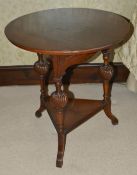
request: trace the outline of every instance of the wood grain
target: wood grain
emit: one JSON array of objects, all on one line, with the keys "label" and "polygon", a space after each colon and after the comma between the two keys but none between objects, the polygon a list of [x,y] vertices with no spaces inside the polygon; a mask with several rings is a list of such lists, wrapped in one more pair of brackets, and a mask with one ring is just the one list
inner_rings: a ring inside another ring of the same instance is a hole
[{"label": "wood grain", "polygon": [[54,9],[46,10],[29,14],[18,18],[8,24],[5,30],[5,33],[8,39],[14,44],[19,47],[33,52],[47,54],[51,55],[78,54],[93,53],[101,50],[108,49],[115,47],[122,43],[130,37],[132,33],[133,27],[129,20],[117,14],[100,10],[91,9],[83,8],[62,8],[58,9]]}]

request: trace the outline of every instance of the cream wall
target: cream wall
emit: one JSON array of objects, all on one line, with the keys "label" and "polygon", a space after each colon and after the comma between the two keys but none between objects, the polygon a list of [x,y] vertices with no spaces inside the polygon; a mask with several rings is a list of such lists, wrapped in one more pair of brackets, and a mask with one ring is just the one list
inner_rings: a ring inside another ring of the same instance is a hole
[{"label": "cream wall", "polygon": [[[33,64],[36,59],[37,59],[36,54],[21,50],[22,49],[17,48],[10,43],[9,42],[6,38],[4,34],[4,29],[5,25],[15,18],[24,14],[44,9],[52,8],[65,7],[81,7],[96,8],[105,10],[110,11],[121,14],[129,18],[131,18],[132,11],[133,11],[136,0],[0,0],[0,65],[20,65]],[[116,55],[114,62],[115,61],[120,61],[120,58]],[[94,61],[98,62],[101,62],[102,60],[100,57]]]}]

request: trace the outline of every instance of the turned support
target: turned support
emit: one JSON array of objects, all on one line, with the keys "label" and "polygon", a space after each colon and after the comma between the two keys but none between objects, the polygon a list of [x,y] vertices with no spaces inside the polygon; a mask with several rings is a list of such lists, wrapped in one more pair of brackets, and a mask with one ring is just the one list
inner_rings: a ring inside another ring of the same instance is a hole
[{"label": "turned support", "polygon": [[64,132],[64,109],[67,103],[68,99],[67,94],[61,89],[62,85],[61,79],[55,80],[56,91],[51,94],[50,102],[53,107],[56,111],[56,118],[57,124],[56,122],[57,127],[58,137],[58,150],[56,164],[57,167],[62,167],[63,163],[63,160],[65,148],[66,136]]},{"label": "turned support", "polygon": [[110,57],[111,53],[108,49],[108,51],[104,51],[102,52],[103,54],[104,65],[100,67],[100,72],[103,79],[103,83],[104,97],[103,95],[105,105],[104,107],[104,111],[106,115],[111,121],[113,125],[119,124],[118,123],[118,119],[112,114],[111,109],[111,87],[110,80],[112,79],[114,71],[113,67],[110,64]]},{"label": "turned support", "polygon": [[46,97],[48,96],[47,93],[46,89],[45,80],[47,74],[49,70],[49,65],[50,67],[49,61],[48,61],[46,56],[42,54],[38,54],[38,61],[34,64],[34,68],[36,72],[40,75],[40,84],[41,88],[40,92],[41,90],[40,101],[40,106],[38,110],[36,112],[36,114],[35,112],[36,117],[41,117],[42,113],[46,108],[45,105]]},{"label": "turned support", "polygon": [[55,86],[56,89],[55,92],[52,93],[50,99],[50,104],[53,108],[55,111],[56,122],[58,137],[58,149],[56,162],[56,166],[58,167],[62,167],[63,163],[64,151],[65,151],[66,135],[64,132],[64,110],[67,104],[68,100],[68,96],[65,92],[62,87],[62,78],[65,73],[66,68],[65,65],[65,57],[64,59],[60,56],[54,56],[52,60],[53,74],[54,78],[53,79]]}]

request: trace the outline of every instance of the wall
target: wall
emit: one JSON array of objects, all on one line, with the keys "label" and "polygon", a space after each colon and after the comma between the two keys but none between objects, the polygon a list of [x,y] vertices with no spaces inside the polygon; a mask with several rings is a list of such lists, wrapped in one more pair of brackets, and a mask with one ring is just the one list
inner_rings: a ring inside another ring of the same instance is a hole
[{"label": "wall", "polygon": [[[24,65],[33,64],[33,63],[37,58],[36,54],[30,53],[17,48],[9,42],[6,38],[4,34],[4,28],[10,21],[19,16],[32,12],[44,9],[52,8],[65,7],[81,7],[96,8],[105,10],[110,11],[121,14],[129,18],[130,18],[134,7],[135,3],[136,0],[0,0],[0,65]],[[99,56],[99,58],[94,61],[98,62],[101,62],[102,59]],[[120,59],[116,56],[114,61],[120,61]]]}]

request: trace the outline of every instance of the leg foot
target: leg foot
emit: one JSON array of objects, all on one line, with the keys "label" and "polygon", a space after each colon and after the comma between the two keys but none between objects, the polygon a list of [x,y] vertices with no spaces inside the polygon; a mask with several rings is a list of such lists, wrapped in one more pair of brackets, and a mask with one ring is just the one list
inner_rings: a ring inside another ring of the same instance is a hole
[{"label": "leg foot", "polygon": [[118,120],[113,114],[109,115],[106,114],[107,116],[111,121],[112,125],[118,125],[119,121]]},{"label": "leg foot", "polygon": [[41,111],[39,110],[38,109],[35,113],[35,116],[38,118],[40,118],[42,115]]},{"label": "leg foot", "polygon": [[58,152],[57,157],[56,163],[56,167],[57,167],[61,168],[63,165],[63,156],[64,156],[62,152]]},{"label": "leg foot", "polygon": [[111,106],[110,105],[112,104],[110,104],[104,108],[104,111],[106,115],[111,121],[113,125],[118,125],[118,120],[111,112]]},{"label": "leg foot", "polygon": [[39,109],[35,112],[35,116],[38,118],[40,118],[42,116],[42,112],[46,109],[46,104],[45,106],[46,101],[44,97],[44,100],[41,96],[40,101],[40,105]]},{"label": "leg foot", "polygon": [[57,167],[61,168],[63,165],[63,160],[65,148],[66,140],[66,135],[64,134],[58,134],[58,150],[56,162],[56,167]]},{"label": "leg foot", "polygon": [[119,122],[117,118],[113,115],[110,117],[112,118],[111,121],[113,125],[118,125]]},{"label": "leg foot", "polygon": [[39,109],[35,112],[35,116],[38,118],[40,118],[42,116],[42,112],[46,109],[45,102],[46,104],[46,100],[44,98],[43,100],[41,96],[40,100],[40,104],[41,102]]}]

